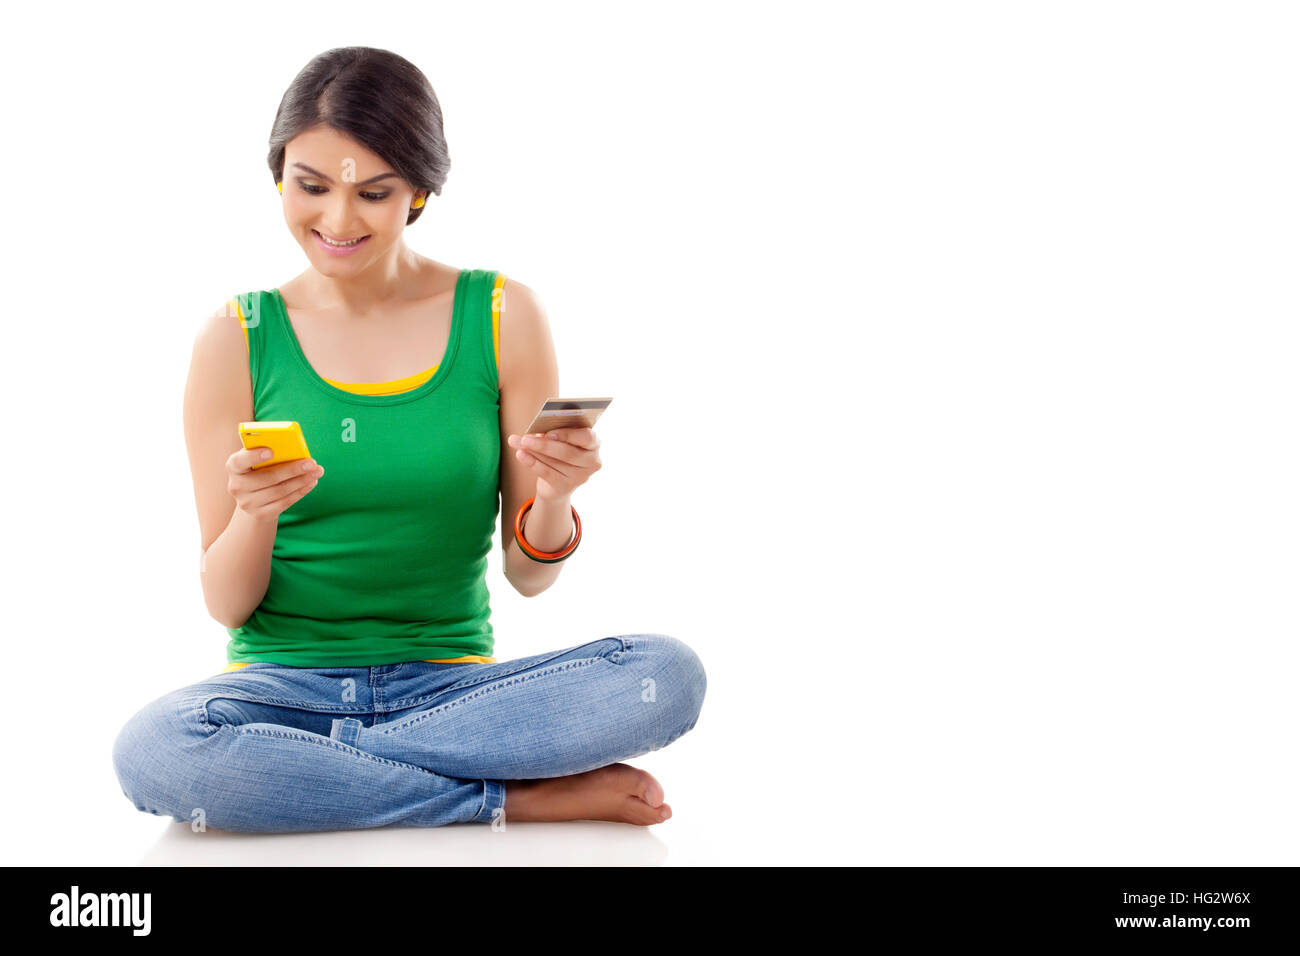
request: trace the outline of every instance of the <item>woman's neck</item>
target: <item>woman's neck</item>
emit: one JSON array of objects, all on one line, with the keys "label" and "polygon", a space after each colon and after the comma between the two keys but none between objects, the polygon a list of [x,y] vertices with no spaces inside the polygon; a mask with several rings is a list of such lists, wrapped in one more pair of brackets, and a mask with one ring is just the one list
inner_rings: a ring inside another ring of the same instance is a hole
[{"label": "woman's neck", "polygon": [[356,317],[363,317],[381,310],[387,305],[419,297],[427,271],[420,257],[399,240],[389,256],[373,264],[361,274],[341,278],[322,274],[313,267],[300,276],[301,290],[314,307],[323,311],[337,310]]}]

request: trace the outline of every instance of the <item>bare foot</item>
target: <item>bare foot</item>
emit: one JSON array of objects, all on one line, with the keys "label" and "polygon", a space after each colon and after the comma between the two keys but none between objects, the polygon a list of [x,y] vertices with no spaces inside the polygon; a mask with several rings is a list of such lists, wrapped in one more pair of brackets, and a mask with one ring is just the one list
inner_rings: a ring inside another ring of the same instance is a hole
[{"label": "bare foot", "polygon": [[662,822],[671,817],[671,807],[663,801],[664,790],[649,773],[622,763],[616,763],[583,773],[553,778],[506,781],[505,819],[515,821],[562,821],[587,819],[629,823],[644,826]]}]

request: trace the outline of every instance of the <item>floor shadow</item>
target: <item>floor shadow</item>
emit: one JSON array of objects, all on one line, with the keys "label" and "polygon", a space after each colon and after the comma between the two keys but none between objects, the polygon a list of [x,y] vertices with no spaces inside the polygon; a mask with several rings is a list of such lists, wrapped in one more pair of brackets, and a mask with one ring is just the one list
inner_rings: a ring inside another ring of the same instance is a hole
[{"label": "floor shadow", "polygon": [[498,831],[483,823],[455,824],[432,828],[396,827],[294,834],[247,834],[210,830],[194,832],[189,823],[173,822],[139,862],[143,866],[301,865],[491,866],[536,865],[656,866],[665,863],[669,848],[647,827],[598,821],[576,821],[559,823],[508,823]]}]

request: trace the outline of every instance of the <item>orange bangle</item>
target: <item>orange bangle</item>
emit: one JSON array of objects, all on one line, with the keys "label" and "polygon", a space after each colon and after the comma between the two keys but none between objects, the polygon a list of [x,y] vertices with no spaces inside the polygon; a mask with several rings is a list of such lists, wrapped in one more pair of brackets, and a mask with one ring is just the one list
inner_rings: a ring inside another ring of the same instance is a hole
[{"label": "orange bangle", "polygon": [[571,503],[571,511],[575,527],[572,539],[561,551],[549,553],[541,551],[528,544],[523,535],[523,519],[536,501],[535,496],[523,504],[516,515],[515,524],[515,537],[521,550],[533,560],[543,563],[556,563],[565,559],[575,550],[581,539],[581,526],[580,519],[576,510]]}]

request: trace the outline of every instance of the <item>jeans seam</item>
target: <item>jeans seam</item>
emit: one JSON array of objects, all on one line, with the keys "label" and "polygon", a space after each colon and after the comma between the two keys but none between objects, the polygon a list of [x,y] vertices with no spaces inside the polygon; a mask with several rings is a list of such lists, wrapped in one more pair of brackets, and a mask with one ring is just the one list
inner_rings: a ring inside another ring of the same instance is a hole
[{"label": "jeans seam", "polygon": [[241,695],[237,692],[233,693],[218,692],[209,694],[199,699],[196,708],[202,726],[209,731],[214,731],[220,728],[210,723],[208,717],[207,705],[213,700],[226,699],[255,704],[263,704],[288,707],[309,712],[345,716],[364,716],[370,710],[342,704],[316,704],[312,702],[279,697]]},{"label": "jeans seam", "polygon": [[[391,710],[407,709],[428,700],[459,690],[478,686],[486,683],[511,677],[530,666],[538,666],[545,665],[545,660],[530,665],[522,664],[514,670],[499,672],[492,676],[480,675],[465,678],[432,693],[402,698],[389,702]],[[554,656],[558,656],[566,651],[558,651]]]},{"label": "jeans seam", "polygon": [[383,758],[329,738],[282,731],[272,731],[232,725],[224,725],[230,727],[235,734],[243,735],[265,736],[298,740],[324,746],[390,766],[414,769],[431,775],[438,776],[434,772],[413,764],[404,763]]},{"label": "jeans seam", "polygon": [[401,723],[384,728],[379,732],[386,735],[407,729],[435,715],[451,709],[461,704],[508,686],[582,666],[586,666],[605,659],[600,656],[569,661],[541,671],[532,671],[518,676],[508,677],[486,685],[479,690],[425,711]]},{"label": "jeans seam", "polygon": [[210,723],[208,719],[207,704],[212,698],[207,698],[200,701],[197,709],[201,725],[204,730],[210,734],[220,731],[220,727]]},{"label": "jeans seam", "polygon": [[[408,709],[427,701],[461,689],[477,686],[510,677],[529,667],[539,667],[545,665],[548,660],[572,651],[571,647],[557,651],[543,660],[521,665],[514,670],[506,671],[499,670],[492,676],[476,674],[458,681],[432,693],[386,701],[388,711]],[[623,645],[621,650],[611,652],[606,658],[612,660],[619,654],[632,649],[633,643],[622,635],[610,635],[596,640],[616,639]],[[599,655],[586,660],[601,659]]]},{"label": "jeans seam", "polygon": [[[504,813],[506,791],[505,786],[505,781],[486,777],[483,781],[484,787],[484,798],[479,810],[472,820],[491,823],[495,820],[490,814],[485,819],[484,814],[488,808],[488,795],[497,790],[500,794],[500,804],[499,809]],[[499,808],[494,806],[490,809],[495,810]]]}]

